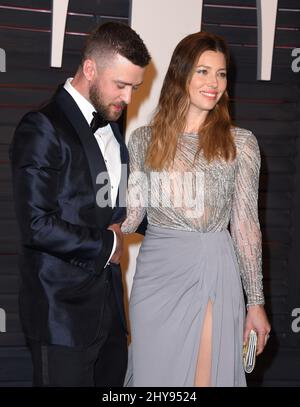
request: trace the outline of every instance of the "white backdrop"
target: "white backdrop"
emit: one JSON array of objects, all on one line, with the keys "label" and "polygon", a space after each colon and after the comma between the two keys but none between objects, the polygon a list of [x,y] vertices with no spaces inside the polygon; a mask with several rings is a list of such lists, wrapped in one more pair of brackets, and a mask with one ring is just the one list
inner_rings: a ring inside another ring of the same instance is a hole
[{"label": "white backdrop", "polygon": [[[134,96],[132,101],[128,108],[126,140],[128,141],[131,132],[138,127],[148,122],[157,103],[163,79],[173,51],[177,43],[184,37],[189,34],[200,30],[201,26],[202,8],[202,0],[131,0],[131,18],[130,25],[141,37],[145,43],[152,57],[152,63],[147,69],[144,82],[142,86]],[[136,259],[142,238],[137,234],[133,234],[125,237],[125,255],[122,262],[122,270],[126,272],[126,283],[129,295],[131,288],[135,267]]]}]

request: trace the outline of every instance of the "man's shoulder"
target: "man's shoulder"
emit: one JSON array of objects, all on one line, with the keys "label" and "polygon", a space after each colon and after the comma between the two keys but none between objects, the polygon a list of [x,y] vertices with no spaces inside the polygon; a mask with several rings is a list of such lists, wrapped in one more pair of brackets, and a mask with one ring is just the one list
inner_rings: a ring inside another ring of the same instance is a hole
[{"label": "man's shoulder", "polygon": [[59,114],[59,108],[55,100],[55,94],[54,94],[47,100],[43,102],[35,109],[28,112],[24,115],[22,117],[19,122],[19,125],[25,122],[29,121],[32,123],[36,122],[38,123],[47,119],[51,122],[54,117],[57,117]]},{"label": "man's shoulder", "polygon": [[45,102],[37,108],[26,113],[20,120],[15,130],[15,137],[20,136],[30,131],[33,134],[56,134],[58,128],[61,129],[65,128],[69,124],[62,110],[56,102],[54,94],[49,100]]}]

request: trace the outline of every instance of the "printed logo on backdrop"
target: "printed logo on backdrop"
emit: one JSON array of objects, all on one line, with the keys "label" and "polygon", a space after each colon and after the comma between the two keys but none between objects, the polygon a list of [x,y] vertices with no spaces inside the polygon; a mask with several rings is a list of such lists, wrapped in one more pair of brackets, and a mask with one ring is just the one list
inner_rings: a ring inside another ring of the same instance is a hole
[{"label": "printed logo on backdrop", "polygon": [[6,313],[4,309],[0,308],[0,333],[2,333],[6,332]]},{"label": "printed logo on backdrop", "polygon": [[0,48],[0,72],[6,72],[6,53],[4,49]]},{"label": "printed logo on backdrop", "polygon": [[300,48],[294,48],[292,51],[292,57],[296,57],[295,58],[292,62],[292,66],[291,67],[293,72],[295,73],[299,73],[300,71]]},{"label": "printed logo on backdrop", "polygon": [[294,317],[293,322],[292,320],[291,328],[294,333],[299,333],[300,331],[300,308],[294,308],[292,311],[291,316]]},{"label": "printed logo on backdrop", "polygon": [[[269,1],[256,0],[257,10],[258,44],[257,50],[258,54],[257,75],[257,80],[271,80],[271,75],[273,55],[275,32],[278,4],[278,0],[267,0]],[[66,21],[68,10],[69,0],[53,0],[52,7],[52,24],[51,47],[51,61],[50,66],[60,68],[62,64],[63,46],[64,42]],[[294,60],[293,65],[296,69],[300,69],[296,62]],[[199,1],[199,7],[203,7],[203,1]],[[201,21],[199,21],[199,26],[201,26]]]}]

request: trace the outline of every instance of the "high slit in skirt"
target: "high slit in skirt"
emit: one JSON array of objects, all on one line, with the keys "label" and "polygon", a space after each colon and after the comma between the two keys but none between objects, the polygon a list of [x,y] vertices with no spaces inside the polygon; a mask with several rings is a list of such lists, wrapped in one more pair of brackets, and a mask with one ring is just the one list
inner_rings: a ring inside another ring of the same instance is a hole
[{"label": "high slit in skirt", "polygon": [[132,340],[129,350],[128,368],[124,385],[149,387],[164,386],[193,387],[194,383],[202,327],[209,299],[212,303],[212,347],[211,386],[217,387],[230,386],[246,386],[242,360],[243,334],[245,315],[245,305],[239,270],[230,234],[227,230],[204,233],[168,229],[149,225],[137,259],[137,264],[130,298],[129,313]]}]

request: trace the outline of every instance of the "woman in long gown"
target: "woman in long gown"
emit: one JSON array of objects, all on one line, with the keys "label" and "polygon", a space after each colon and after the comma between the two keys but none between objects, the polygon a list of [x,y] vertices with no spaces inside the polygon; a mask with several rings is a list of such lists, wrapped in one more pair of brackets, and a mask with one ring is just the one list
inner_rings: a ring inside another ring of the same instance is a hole
[{"label": "woman in long gown", "polygon": [[[250,131],[232,126],[228,111],[227,72],[229,59],[227,46],[221,37],[202,32],[187,36],[178,44],[173,54],[162,88],[158,106],[150,125],[135,130],[129,141],[130,167],[128,198],[128,216],[121,229],[126,233],[134,232],[146,213],[148,220],[148,228],[138,256],[129,307],[132,339],[129,364],[125,386],[246,386],[242,358],[242,348],[252,328],[258,333],[258,354],[262,352],[268,337],[270,326],[265,313],[261,266],[261,235],[257,211],[260,154],[256,139]],[[247,298],[247,313],[246,315],[243,287]]]}]

